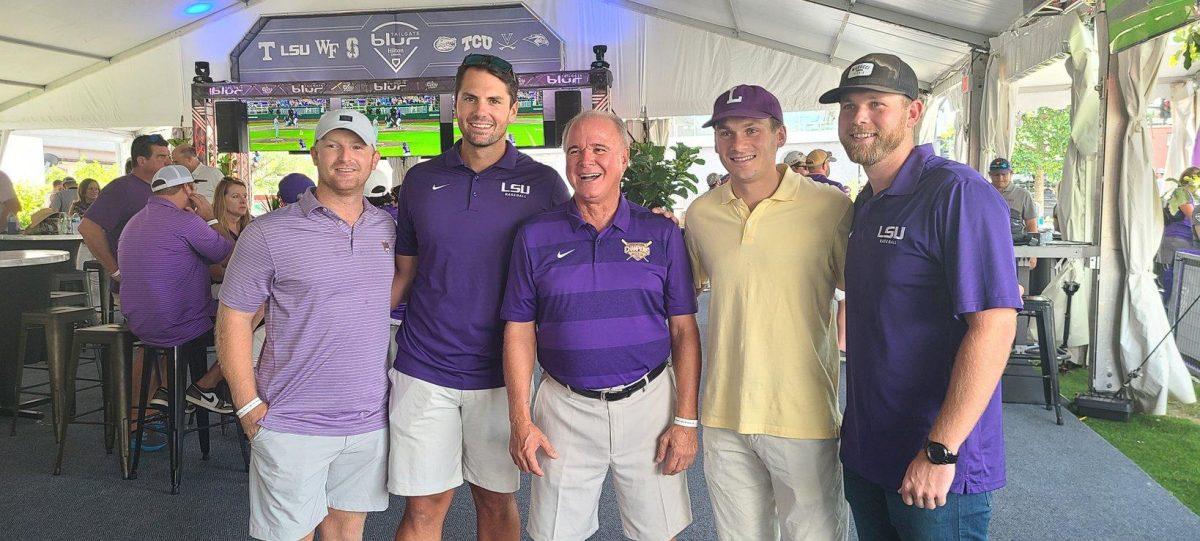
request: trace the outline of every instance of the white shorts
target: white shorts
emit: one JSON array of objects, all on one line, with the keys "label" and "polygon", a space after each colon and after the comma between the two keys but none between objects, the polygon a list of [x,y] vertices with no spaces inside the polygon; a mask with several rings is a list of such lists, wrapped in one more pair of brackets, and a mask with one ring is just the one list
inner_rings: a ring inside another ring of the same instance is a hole
[{"label": "white shorts", "polygon": [[766,435],[743,435],[727,429],[705,427],[703,434],[704,468],[719,537],[723,540],[748,540],[777,539],[794,540],[845,540],[848,533],[848,505],[845,501],[838,439],[814,440],[784,438]]},{"label": "white shorts", "polygon": [[438,494],[462,485],[464,481],[493,492],[514,493],[520,488],[520,473],[508,452],[510,432],[506,389],[460,390],[439,386],[390,369],[389,374],[391,384],[389,410],[390,440],[388,491],[401,496],[418,496]]},{"label": "white shorts", "polygon": [[296,435],[260,428],[251,441],[251,459],[249,479],[250,520],[248,533],[256,539],[293,541],[309,534],[326,517],[328,508],[353,512],[383,511],[388,508],[389,499],[386,489],[387,430],[383,429],[354,436],[343,437]]},{"label": "white shorts", "polygon": [[544,378],[537,392],[532,419],[559,453],[559,459],[551,459],[540,451],[537,458],[546,477],[533,477],[528,527],[529,536],[538,541],[587,539],[598,530],[598,504],[606,475],[611,471],[625,535],[633,540],[662,541],[672,538],[689,525],[692,519],[686,472],[671,476],[662,474],[660,465],[654,463],[658,438],[673,422],[674,390],[672,374],[667,370],[642,390],[621,401],[607,402],[578,395],[550,377]]}]

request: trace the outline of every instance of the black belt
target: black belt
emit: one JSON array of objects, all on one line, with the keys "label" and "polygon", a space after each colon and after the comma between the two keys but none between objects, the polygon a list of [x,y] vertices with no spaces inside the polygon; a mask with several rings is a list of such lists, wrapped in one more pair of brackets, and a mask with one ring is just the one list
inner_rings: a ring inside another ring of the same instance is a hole
[{"label": "black belt", "polygon": [[639,380],[620,390],[616,391],[601,391],[578,388],[558,382],[573,392],[582,396],[594,399],[611,402],[622,400],[631,396],[636,392],[642,389],[665,371],[669,363],[665,362],[649,372]]}]

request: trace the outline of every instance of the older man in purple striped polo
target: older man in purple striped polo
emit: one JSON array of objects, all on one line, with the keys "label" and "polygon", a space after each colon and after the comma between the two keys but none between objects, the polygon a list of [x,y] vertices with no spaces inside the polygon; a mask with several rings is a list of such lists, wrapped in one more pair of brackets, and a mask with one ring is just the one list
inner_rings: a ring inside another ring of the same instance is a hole
[{"label": "older man in purple striped polo", "polygon": [[[218,328],[219,356],[243,426],[253,445],[250,472],[250,536],[261,539],[311,539],[315,529],[323,539],[361,539],[367,512],[387,509],[387,494],[388,296],[394,269],[394,223],[387,213],[366,203],[362,189],[379,159],[374,126],[359,112],[345,109],[327,112],[318,122],[311,154],[319,172],[316,189],[303,192],[298,202],[256,219],[242,233],[224,279]],[[252,315],[265,303],[266,341],[257,368],[251,368]]]},{"label": "older man in purple striped polo", "polygon": [[[598,529],[596,510],[606,473],[612,472],[626,536],[640,540],[671,540],[692,521],[686,474],[697,450],[697,398],[701,360],[691,268],[681,232],[673,222],[625,199],[618,188],[630,158],[622,120],[608,112],[588,111],[569,122],[564,139],[568,180],[576,190],[572,200],[523,223],[515,239],[501,317],[506,320],[504,366],[511,423],[510,453],[520,470],[534,473],[528,532],[535,540],[586,539]],[[529,402],[531,377],[535,355],[545,372],[531,416]]]}]

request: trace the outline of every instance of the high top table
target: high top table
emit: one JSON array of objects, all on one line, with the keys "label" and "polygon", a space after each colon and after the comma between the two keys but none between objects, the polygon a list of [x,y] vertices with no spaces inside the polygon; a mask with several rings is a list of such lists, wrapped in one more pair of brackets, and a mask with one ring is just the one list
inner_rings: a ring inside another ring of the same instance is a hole
[{"label": "high top table", "polygon": [[[16,363],[25,361],[16,357],[20,330],[21,313],[25,311],[49,307],[50,271],[57,265],[70,260],[71,254],[64,250],[16,250],[12,251],[0,251],[0,410],[7,415],[12,415],[16,399],[12,392],[12,381],[15,376]],[[40,417],[40,413],[20,411],[22,415]],[[42,400],[20,405],[25,407],[46,401]]]},{"label": "high top table", "polygon": [[77,234],[32,235],[14,234],[0,234],[0,251],[19,250],[60,250],[68,252],[69,256],[67,262],[57,268],[52,272],[63,272],[73,270],[82,242],[82,236]]}]

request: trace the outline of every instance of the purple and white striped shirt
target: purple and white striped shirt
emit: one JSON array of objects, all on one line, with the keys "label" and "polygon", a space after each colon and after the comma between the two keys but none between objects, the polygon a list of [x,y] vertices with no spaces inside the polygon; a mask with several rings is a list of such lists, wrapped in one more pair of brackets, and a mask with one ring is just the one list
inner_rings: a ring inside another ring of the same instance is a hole
[{"label": "purple and white striped shirt", "polygon": [[303,435],[350,436],[387,427],[389,307],[389,291],[394,271],[394,222],[388,214],[364,201],[364,212],[352,227],[320,203],[312,190],[304,192],[297,204],[287,206],[256,219],[242,232],[227,270],[220,294],[222,304],[242,312],[254,312],[266,302],[266,340],[256,372],[258,394],[269,406],[261,425],[274,431]]},{"label": "purple and white striped shirt", "polygon": [[163,197],[150,197],[142,210],[132,216],[124,226],[117,252],[119,266],[122,270],[121,310],[128,322],[131,330],[138,338],[152,345],[170,347],[183,344],[202,335],[213,327],[216,304],[210,293],[209,265],[223,261],[233,249],[232,245],[196,214],[181,209]]}]

